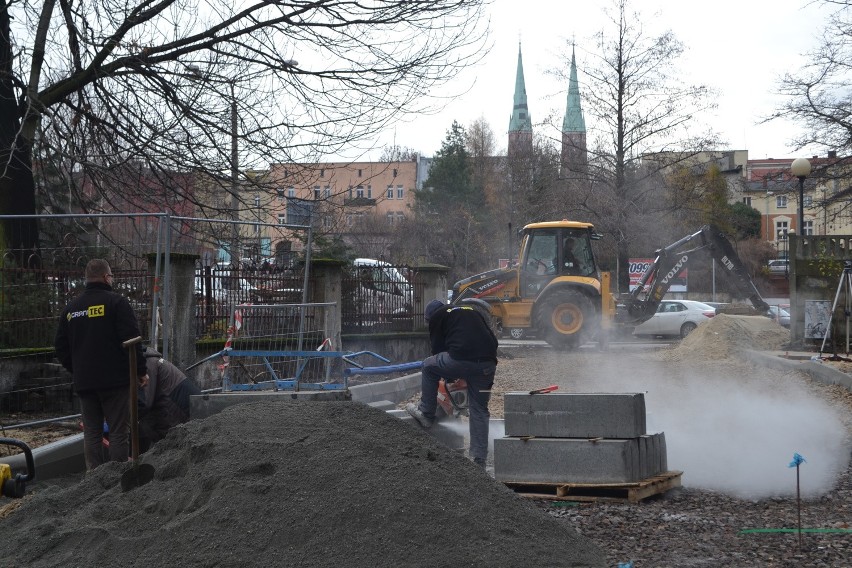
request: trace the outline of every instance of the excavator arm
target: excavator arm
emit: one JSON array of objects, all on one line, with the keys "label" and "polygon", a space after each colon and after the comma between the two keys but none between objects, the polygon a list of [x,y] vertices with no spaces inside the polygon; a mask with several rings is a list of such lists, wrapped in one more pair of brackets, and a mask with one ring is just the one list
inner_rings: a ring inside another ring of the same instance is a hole
[{"label": "excavator arm", "polygon": [[715,225],[705,225],[699,230],[656,252],[655,260],[645,273],[637,286],[624,302],[627,310],[626,323],[640,324],[653,316],[676,275],[689,266],[696,254],[703,251],[717,261],[729,276],[732,283],[743,296],[747,297],[757,311],[764,313],[769,310],[769,306],[762,298],[729,241]]}]

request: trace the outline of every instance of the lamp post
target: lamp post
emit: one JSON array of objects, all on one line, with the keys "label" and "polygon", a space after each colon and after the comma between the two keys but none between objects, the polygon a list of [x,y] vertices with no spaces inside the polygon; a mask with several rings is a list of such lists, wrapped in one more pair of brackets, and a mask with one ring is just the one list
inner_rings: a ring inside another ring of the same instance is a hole
[{"label": "lamp post", "polygon": [[811,164],[806,158],[797,158],[792,163],[790,168],[792,175],[798,178],[799,182],[798,217],[798,234],[804,236],[804,221],[803,202],[804,182],[811,172]]}]

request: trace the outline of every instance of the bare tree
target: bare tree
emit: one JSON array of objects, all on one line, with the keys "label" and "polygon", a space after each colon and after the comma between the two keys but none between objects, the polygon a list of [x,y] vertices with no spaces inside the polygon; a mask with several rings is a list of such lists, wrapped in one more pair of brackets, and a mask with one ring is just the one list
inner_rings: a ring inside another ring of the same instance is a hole
[{"label": "bare tree", "polygon": [[804,68],[784,75],[780,82],[780,92],[787,97],[787,101],[767,119],[788,118],[797,121],[801,127],[800,134],[792,141],[798,149],[810,146],[823,148],[828,151],[837,151],[844,155],[852,154],[852,95],[848,88],[852,70],[852,0],[822,0],[823,4],[834,8],[824,27],[821,42],[808,56],[809,61]]},{"label": "bare tree", "polygon": [[[487,32],[481,25],[482,0],[441,0],[426,2],[391,0],[355,3],[344,0],[255,0],[245,5],[216,0],[204,10],[186,3],[117,2],[104,0],[5,0],[0,18],[0,214],[31,214],[37,212],[34,174],[50,159],[51,171],[63,171],[70,180],[86,179],[87,191],[114,189],[114,171],[126,176],[126,166],[138,167],[167,184],[172,172],[200,172],[232,193],[228,209],[239,208],[238,184],[255,182],[245,172],[272,162],[307,161],[367,142],[376,132],[407,111],[422,111],[431,104],[429,90],[453,77],[460,68],[479,59]],[[31,250],[38,248],[38,228],[33,220],[3,223],[6,249]],[[150,191],[123,195],[126,205],[151,199]],[[189,190],[181,198],[195,199]]]},{"label": "bare tree", "polygon": [[811,179],[818,179],[821,184],[833,188],[820,199],[815,199],[814,205],[823,211],[828,221],[849,215],[852,203],[849,198],[852,188],[849,182],[849,157],[852,153],[852,93],[848,88],[852,75],[852,0],[822,0],[822,4],[830,8],[820,43],[807,55],[808,61],[804,68],[784,75],[779,82],[779,91],[787,100],[766,118],[765,122],[781,118],[790,119],[799,125],[799,134],[790,141],[798,149],[822,149],[829,157],[814,164]]},{"label": "bare tree", "polygon": [[629,282],[628,263],[632,248],[644,247],[644,241],[653,242],[653,234],[664,216],[672,211],[673,204],[664,198],[662,172],[714,146],[718,141],[711,131],[699,131],[693,116],[714,105],[707,87],[684,84],[680,81],[675,63],[685,48],[670,30],[655,37],[648,35],[643,28],[641,14],[629,12],[627,0],[615,0],[609,16],[611,24],[595,36],[595,50],[588,53],[588,62],[580,66],[582,99],[592,134],[587,167],[562,173],[566,198],[578,215],[583,215],[613,240],[617,266],[619,289],[626,292]]}]

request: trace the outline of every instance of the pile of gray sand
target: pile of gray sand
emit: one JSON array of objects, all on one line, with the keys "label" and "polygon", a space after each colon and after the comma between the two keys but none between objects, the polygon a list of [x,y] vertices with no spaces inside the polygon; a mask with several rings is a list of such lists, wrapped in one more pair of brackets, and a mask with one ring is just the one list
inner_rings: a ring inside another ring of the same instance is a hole
[{"label": "pile of gray sand", "polygon": [[718,361],[732,357],[745,350],[770,351],[782,349],[790,341],[790,331],[771,319],[763,316],[718,314],[706,322],[701,324],[674,348],[661,352],[662,359],[675,361],[692,360]]},{"label": "pile of gray sand", "polygon": [[57,567],[98,566],[145,567],[386,567],[482,566],[495,567],[606,567],[605,556],[592,542],[494,480],[464,456],[435,442],[428,434],[381,411],[356,403],[287,401],[235,405],[217,415],[180,426],[140,458],[155,468],[154,481],[124,493],[119,480],[130,464],[111,463],[94,470],[73,486],[48,486],[27,496],[16,510],[0,523],[5,544],[0,566]]}]

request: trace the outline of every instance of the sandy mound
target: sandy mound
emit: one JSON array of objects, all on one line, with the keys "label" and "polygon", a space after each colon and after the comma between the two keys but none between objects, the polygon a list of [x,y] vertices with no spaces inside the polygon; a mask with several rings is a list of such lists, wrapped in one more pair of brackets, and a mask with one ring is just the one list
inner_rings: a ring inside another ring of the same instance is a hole
[{"label": "sandy mound", "polygon": [[157,469],[153,482],[123,494],[118,483],[128,464],[107,464],[89,474],[74,487],[49,487],[26,497],[19,508],[0,522],[6,544],[0,566],[54,567],[59,566],[181,567],[360,566],[371,567],[500,566],[604,567],[604,555],[594,544],[495,481],[460,454],[441,446],[420,430],[377,410],[355,403],[284,401],[236,405],[217,415],[176,428],[141,459]]},{"label": "sandy mound", "polygon": [[662,352],[662,359],[675,361],[686,360],[719,360],[727,358],[733,353],[744,350],[759,350],[768,351],[781,349],[790,341],[790,331],[781,326],[776,322],[766,317],[719,314],[697,328],[691,333],[675,348]]}]

